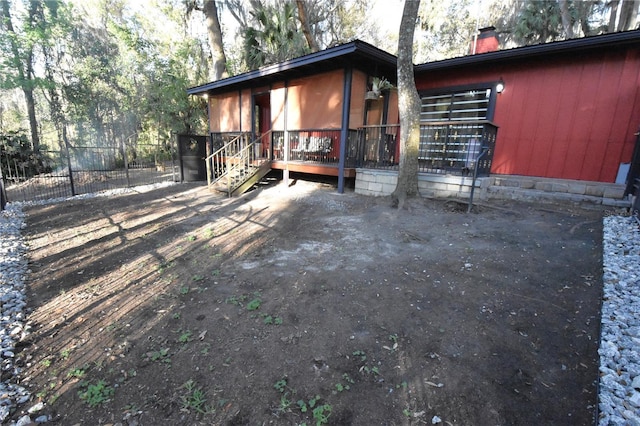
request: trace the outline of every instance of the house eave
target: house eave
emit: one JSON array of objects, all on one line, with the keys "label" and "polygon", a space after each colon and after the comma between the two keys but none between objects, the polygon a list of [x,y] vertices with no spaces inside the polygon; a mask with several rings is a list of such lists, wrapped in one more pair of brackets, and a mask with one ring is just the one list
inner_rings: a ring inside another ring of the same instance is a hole
[{"label": "house eave", "polygon": [[334,69],[347,66],[347,62],[354,59],[359,59],[378,63],[382,68],[396,68],[396,57],[369,44],[359,40],[354,41],[279,63],[263,67],[259,69],[220,80],[186,89],[189,95],[200,95],[206,93],[215,93],[216,91],[227,90],[248,85],[256,85],[263,84],[278,80],[282,81],[290,76],[311,75],[318,72],[318,67],[322,65],[327,69]]},{"label": "house eave", "polygon": [[640,43],[640,30],[629,31],[547,43],[510,49],[460,57],[421,64],[414,67],[414,72],[418,73],[460,67],[490,63],[495,63],[524,58],[533,58],[555,54],[564,53],[570,53],[610,46],[613,47],[636,43]]}]

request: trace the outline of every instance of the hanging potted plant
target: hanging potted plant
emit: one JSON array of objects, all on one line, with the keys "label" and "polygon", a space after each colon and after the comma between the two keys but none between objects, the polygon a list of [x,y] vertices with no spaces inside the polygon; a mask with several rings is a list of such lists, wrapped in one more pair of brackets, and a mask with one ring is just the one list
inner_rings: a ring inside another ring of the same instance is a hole
[{"label": "hanging potted plant", "polygon": [[373,100],[381,97],[383,91],[390,89],[394,87],[385,77],[374,77],[372,80],[371,90],[365,93],[365,99],[369,99]]}]

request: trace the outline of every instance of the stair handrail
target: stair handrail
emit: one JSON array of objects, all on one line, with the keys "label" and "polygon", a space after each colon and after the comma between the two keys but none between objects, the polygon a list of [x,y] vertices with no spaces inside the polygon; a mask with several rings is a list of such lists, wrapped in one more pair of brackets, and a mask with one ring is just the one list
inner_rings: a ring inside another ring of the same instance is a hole
[{"label": "stair handrail", "polygon": [[244,134],[239,134],[228,142],[226,143],[220,148],[205,158],[205,162],[207,170],[207,180],[209,188],[214,184],[220,180],[226,175],[227,171],[218,176],[212,181],[211,162],[216,157],[221,157],[221,153],[228,151],[229,146],[237,142]]},{"label": "stair handrail", "polygon": [[[213,153],[209,155],[205,158],[207,170],[207,179],[209,188],[226,177],[227,193],[231,196],[232,192],[251,176],[249,176],[238,184],[234,185],[233,180],[233,173],[243,168],[246,170],[251,166],[252,162],[259,166],[269,159],[262,157],[261,153],[258,155],[252,155],[256,144],[272,133],[270,130],[260,135],[259,135],[245,145],[244,140],[250,139],[248,133],[243,133],[235,137]],[[216,164],[220,170],[224,166],[224,171],[212,180],[212,173],[211,168],[216,159],[219,159]]]},{"label": "stair handrail", "polygon": [[269,130],[254,138],[251,142],[241,149],[233,156],[227,156],[227,163],[226,167],[227,173],[227,192],[229,197],[232,195],[233,191],[243,184],[247,180],[253,175],[251,174],[246,176],[241,182],[237,182],[233,185],[232,175],[234,174],[230,172],[243,169],[246,170],[250,168],[252,161],[255,161],[256,165],[259,166],[269,159],[258,156],[260,157],[250,155],[254,152],[255,145],[263,140],[264,137],[271,134],[273,130]]}]

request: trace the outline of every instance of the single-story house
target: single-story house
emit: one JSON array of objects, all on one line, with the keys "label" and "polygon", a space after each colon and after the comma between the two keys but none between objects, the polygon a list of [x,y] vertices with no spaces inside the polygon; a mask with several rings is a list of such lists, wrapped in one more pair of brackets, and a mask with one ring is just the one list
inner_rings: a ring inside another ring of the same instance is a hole
[{"label": "single-story house", "polygon": [[[467,196],[475,175],[484,196],[514,197],[520,189],[567,194],[566,197],[622,198],[640,124],[640,30],[595,36],[498,51],[498,40],[492,27],[481,30],[468,56],[414,65],[416,83],[421,98],[420,191],[427,195]],[[338,176],[338,191],[343,191],[345,178],[355,178],[356,192],[375,195],[389,194],[395,186],[399,156],[399,119],[397,91],[379,82],[396,83],[396,57],[358,40],[287,61],[189,89],[189,94],[207,97],[211,144],[207,164],[210,181],[225,175],[230,193],[255,171],[281,168],[286,179],[289,171]],[[233,172],[233,164],[239,164],[244,173]]]}]

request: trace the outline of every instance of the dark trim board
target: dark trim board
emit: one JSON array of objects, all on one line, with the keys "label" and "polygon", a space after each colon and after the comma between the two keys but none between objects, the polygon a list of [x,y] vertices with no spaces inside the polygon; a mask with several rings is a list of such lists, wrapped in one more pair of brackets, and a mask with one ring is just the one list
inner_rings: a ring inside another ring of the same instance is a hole
[{"label": "dark trim board", "polygon": [[[274,161],[270,164],[272,169],[283,170],[287,170],[292,172],[296,172],[338,177],[339,170],[337,165],[317,164],[298,162],[294,162]],[[344,168],[344,178],[354,178],[356,175],[356,168]]]}]

